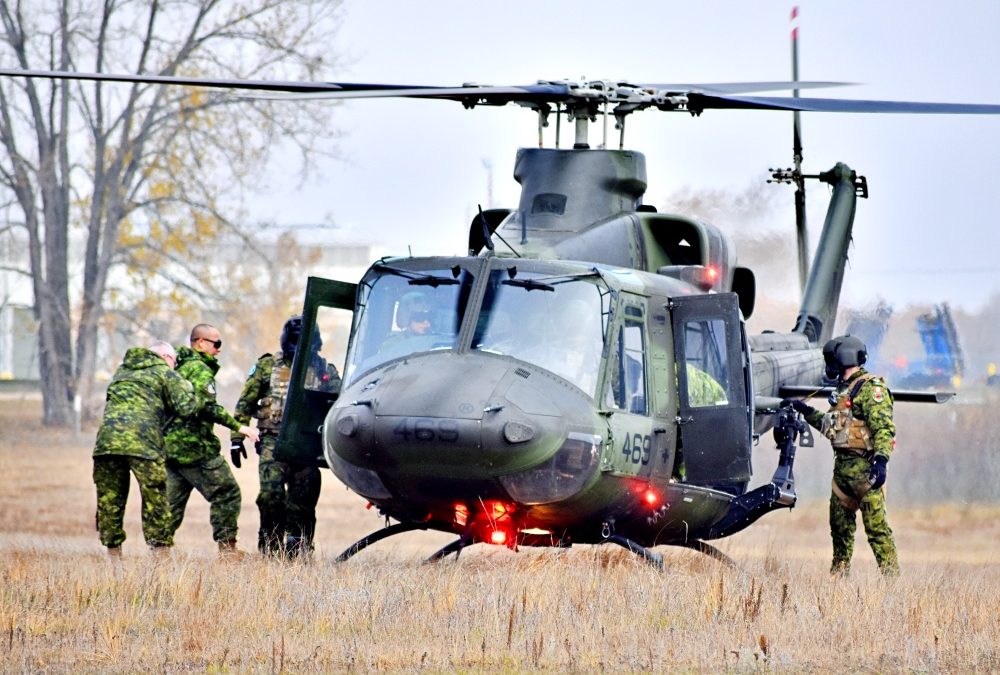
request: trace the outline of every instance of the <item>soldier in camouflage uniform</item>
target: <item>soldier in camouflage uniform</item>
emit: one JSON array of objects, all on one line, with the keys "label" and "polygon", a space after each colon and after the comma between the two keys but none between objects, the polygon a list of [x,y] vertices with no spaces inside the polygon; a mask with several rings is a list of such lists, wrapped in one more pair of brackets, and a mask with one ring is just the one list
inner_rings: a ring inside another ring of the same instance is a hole
[{"label": "soldier in camouflage uniform", "polygon": [[843,336],[829,341],[823,348],[828,376],[838,380],[837,392],[831,397],[832,406],[828,413],[821,412],[799,400],[786,401],[805,417],[808,423],[830,439],[835,452],[835,460],[830,503],[830,522],[833,545],[832,574],[845,574],[849,572],[856,529],[856,511],[861,510],[863,524],[880,570],[887,575],[898,575],[899,565],[892,531],[887,521],[884,485],[886,477],[886,465],[895,446],[892,396],[883,379],[867,372],[862,367],[867,357],[865,344],[854,336]]},{"label": "soldier in camouflage uniform", "polygon": [[[262,355],[251,369],[236,407],[236,418],[243,424],[249,423],[251,417],[256,418],[261,440],[255,445],[259,458],[260,492],[256,501],[260,514],[258,548],[263,555],[308,556],[312,552],[316,521],[315,510],[320,493],[321,475],[316,466],[279,461],[274,457],[290,377],[292,361],[296,351],[302,328],[302,316],[293,316],[284,325],[280,340],[281,352]],[[309,351],[310,364],[306,375],[305,388],[322,391],[339,391],[341,379],[335,366],[326,362],[319,354],[320,344],[317,340]],[[242,434],[233,434],[231,451],[234,463],[238,463],[240,455],[246,456]]]},{"label": "soldier in camouflage uniform", "polygon": [[168,426],[165,436],[167,463],[167,489],[171,518],[171,534],[181,526],[189,496],[194,488],[210,503],[210,519],[213,535],[221,553],[235,552],[241,497],[240,488],[221,454],[221,445],[213,426],[219,424],[256,438],[258,433],[249,427],[243,426],[216,401],[215,375],[219,368],[217,356],[221,351],[222,343],[218,329],[207,324],[198,324],[191,330],[190,347],[179,347],[177,368],[180,375],[192,384],[204,404],[198,414],[190,418],[173,420]]},{"label": "soldier in camouflage uniform", "polygon": [[96,523],[101,542],[113,556],[120,556],[121,546],[126,537],[123,527],[124,511],[129,490],[129,471],[136,476],[142,500],[142,524],[145,541],[152,548],[169,547],[173,542],[166,492],[166,473],[162,431],[170,418],[193,415],[201,405],[191,385],[173,370],[176,356],[172,346],[158,341],[148,348],[130,348],[107,389],[105,410],[93,453],[93,477],[97,491]]}]

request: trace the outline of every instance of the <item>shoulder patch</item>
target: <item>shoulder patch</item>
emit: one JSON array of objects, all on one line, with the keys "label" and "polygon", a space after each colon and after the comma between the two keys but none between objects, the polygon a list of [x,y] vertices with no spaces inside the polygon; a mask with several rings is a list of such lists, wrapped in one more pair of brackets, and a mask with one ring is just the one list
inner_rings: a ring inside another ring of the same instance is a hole
[{"label": "shoulder patch", "polygon": [[872,400],[877,403],[883,402],[884,398],[884,390],[882,386],[878,385],[874,385],[872,389]]},{"label": "shoulder patch", "polygon": [[248,377],[251,377],[255,373],[257,368],[257,364],[255,362],[250,368],[247,374]]}]

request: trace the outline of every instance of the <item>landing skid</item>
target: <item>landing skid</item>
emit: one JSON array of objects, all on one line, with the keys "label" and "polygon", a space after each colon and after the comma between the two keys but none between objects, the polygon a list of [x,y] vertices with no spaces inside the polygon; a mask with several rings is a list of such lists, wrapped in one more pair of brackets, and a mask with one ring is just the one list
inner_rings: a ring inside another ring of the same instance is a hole
[{"label": "landing skid", "polygon": [[738,569],[738,566],[734,560],[715,547],[701,540],[693,540],[686,543],[676,545],[692,549],[715,559],[731,569]]},{"label": "landing skid", "polygon": [[[626,537],[613,534],[607,538],[606,542],[616,544],[643,558],[646,562],[660,570],[664,569],[664,561],[662,555],[651,550]],[[693,540],[686,543],[675,545],[694,550],[713,558],[730,568],[738,569],[737,564],[728,556],[715,547],[700,540]]]},{"label": "landing skid", "polygon": [[664,567],[663,556],[647,548],[628,538],[617,534],[611,534],[605,541],[616,544],[643,558],[646,562],[660,570]]},{"label": "landing skid", "polygon": [[[347,560],[374,543],[395,535],[417,530],[427,530],[426,524],[409,522],[394,524],[373,532],[359,540],[343,551],[335,560],[339,563]],[[612,534],[605,541],[622,547],[639,556],[646,562],[659,570],[663,570],[664,566],[663,556],[622,535]],[[701,540],[694,540],[687,543],[675,545],[695,550],[719,561],[730,568],[737,568],[736,562],[713,546]],[[426,562],[431,563],[442,559],[453,553],[458,557],[463,548],[478,543],[473,538],[462,536],[443,547],[427,558]]]},{"label": "landing skid", "polygon": [[427,528],[423,523],[403,523],[401,522],[381,529],[369,534],[356,542],[346,549],[336,558],[336,562],[344,562],[368,546],[391,536],[415,530],[422,530]]},{"label": "landing skid", "polygon": [[435,562],[455,552],[456,560],[460,554],[462,549],[475,543],[471,538],[461,537],[443,547],[427,558],[425,562],[430,563]]}]

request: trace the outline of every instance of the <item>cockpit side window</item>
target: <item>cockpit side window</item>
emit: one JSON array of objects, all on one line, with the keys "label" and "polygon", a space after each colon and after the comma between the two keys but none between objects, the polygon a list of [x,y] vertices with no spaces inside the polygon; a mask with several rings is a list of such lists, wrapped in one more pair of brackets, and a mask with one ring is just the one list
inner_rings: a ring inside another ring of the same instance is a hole
[{"label": "cockpit side window", "polygon": [[624,321],[618,334],[610,364],[612,369],[606,388],[605,403],[608,407],[639,415],[646,415],[648,411],[647,378],[647,348],[645,335],[643,310],[641,306],[625,305]]}]

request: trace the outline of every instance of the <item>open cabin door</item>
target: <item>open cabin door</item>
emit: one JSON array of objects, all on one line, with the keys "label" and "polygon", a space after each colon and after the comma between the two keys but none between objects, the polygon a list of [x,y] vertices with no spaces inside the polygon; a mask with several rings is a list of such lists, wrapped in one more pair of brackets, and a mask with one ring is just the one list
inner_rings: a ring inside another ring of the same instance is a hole
[{"label": "open cabin door", "polygon": [[322,426],[327,414],[339,395],[339,386],[331,387],[316,376],[317,358],[334,365],[342,377],[346,351],[351,330],[357,285],[315,277],[309,277],[302,314],[303,318],[302,332],[292,367],[275,457],[280,461],[319,466],[326,466],[322,446]]},{"label": "open cabin door", "polygon": [[751,429],[747,396],[746,371],[737,294],[732,293],[674,297],[671,301],[671,308],[678,384],[678,444],[682,451],[685,471],[684,482],[712,487],[732,492],[741,492],[750,478]]}]

